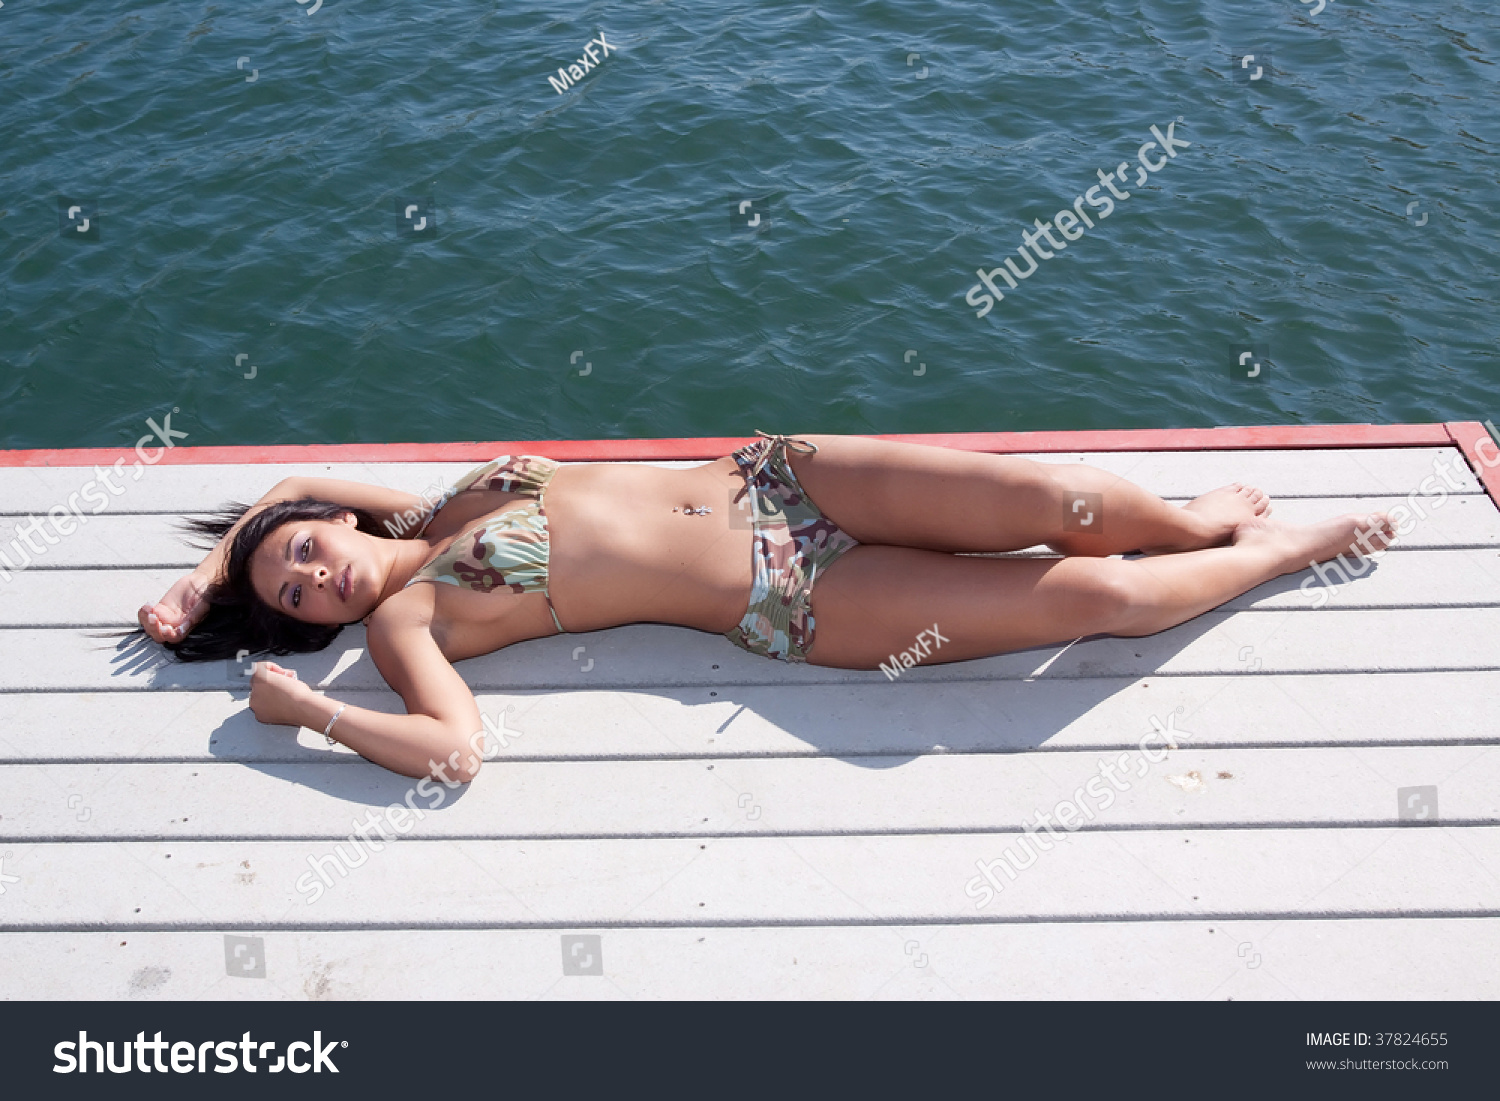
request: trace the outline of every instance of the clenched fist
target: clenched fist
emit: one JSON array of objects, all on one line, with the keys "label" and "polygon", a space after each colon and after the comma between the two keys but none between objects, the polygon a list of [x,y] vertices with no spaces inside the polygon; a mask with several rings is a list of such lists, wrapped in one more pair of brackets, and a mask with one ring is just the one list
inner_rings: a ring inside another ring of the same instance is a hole
[{"label": "clenched fist", "polygon": [[258,661],[253,664],[249,705],[256,718],[264,724],[300,726],[306,701],[318,694],[298,678],[296,672],[269,661]]}]

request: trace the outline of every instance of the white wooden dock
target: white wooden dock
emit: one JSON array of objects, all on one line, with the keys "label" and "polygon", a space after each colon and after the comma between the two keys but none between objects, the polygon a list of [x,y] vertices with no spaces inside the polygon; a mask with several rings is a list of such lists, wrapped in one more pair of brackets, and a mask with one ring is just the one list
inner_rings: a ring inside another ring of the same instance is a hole
[{"label": "white wooden dock", "polygon": [[[370,813],[404,801],[413,785],[304,730],[260,726],[246,708],[245,663],[175,664],[154,643],[118,650],[87,632],[122,625],[200,558],[172,532],[174,518],[234,499],[252,500],[289,473],[371,480],[417,492],[473,463],[152,466],[103,512],[0,590],[0,998],[381,998],[1492,998],[1500,995],[1500,723],[1500,514],[1461,458],[1462,489],[1441,499],[1417,490],[1452,447],[1236,452],[1130,452],[1036,456],[1051,462],[1087,460],[1179,501],[1235,479],[1262,486],[1287,520],[1392,507],[1415,492],[1428,514],[1397,549],[1315,609],[1290,576],[1161,636],[1111,640],[885,675],[783,665],[690,629],[641,626],[534,641],[458,665],[485,712],[514,732],[476,782],[309,902],[294,884]],[[965,886],[1021,837],[1021,823],[1055,807],[1122,754],[1146,773],[980,908]],[[351,703],[399,711],[351,627],[324,653],[278,660]],[[93,472],[81,467],[0,467],[0,546],[21,520],[65,502]],[[1138,743],[1170,718],[1180,746],[1152,764]]]}]

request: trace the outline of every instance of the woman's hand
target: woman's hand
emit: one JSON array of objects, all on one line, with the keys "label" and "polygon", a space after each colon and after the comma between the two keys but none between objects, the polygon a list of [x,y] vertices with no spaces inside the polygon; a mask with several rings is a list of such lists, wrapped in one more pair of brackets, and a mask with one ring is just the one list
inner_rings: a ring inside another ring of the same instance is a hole
[{"label": "woman's hand", "polygon": [[305,715],[305,703],[318,693],[297,678],[296,672],[269,661],[261,661],[253,663],[249,707],[261,723],[279,725],[302,726],[301,717]]},{"label": "woman's hand", "polygon": [[143,605],[138,612],[139,624],[153,640],[163,643],[179,643],[207,613],[209,605],[204,597],[209,581],[195,570],[176,581],[158,603]]}]

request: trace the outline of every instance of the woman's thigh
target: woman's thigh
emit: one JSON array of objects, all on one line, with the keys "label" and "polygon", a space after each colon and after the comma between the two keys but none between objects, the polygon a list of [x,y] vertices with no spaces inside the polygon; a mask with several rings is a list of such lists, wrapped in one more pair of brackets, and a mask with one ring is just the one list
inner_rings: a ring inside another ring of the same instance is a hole
[{"label": "woman's thigh", "polygon": [[921,665],[962,660],[1068,641],[1091,634],[1108,633],[1129,607],[1128,588],[1119,560],[1087,558],[1041,559],[997,559],[966,557],[914,548],[862,545],[847,552],[816,580],[810,598],[816,628],[808,659],[811,664],[871,670],[907,649],[926,650]]},{"label": "woman's thigh", "polygon": [[800,483],[821,510],[859,542],[954,552],[1008,551],[1050,542],[1062,531],[1064,488],[1055,480],[1053,468],[1021,458],[862,437],[813,435],[803,437],[819,446],[816,455],[787,450],[788,460]]}]

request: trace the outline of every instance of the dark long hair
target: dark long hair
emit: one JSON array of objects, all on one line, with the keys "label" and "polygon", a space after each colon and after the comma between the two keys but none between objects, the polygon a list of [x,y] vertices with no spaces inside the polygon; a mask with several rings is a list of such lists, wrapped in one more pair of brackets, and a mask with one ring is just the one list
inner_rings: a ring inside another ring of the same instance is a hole
[{"label": "dark long hair", "polygon": [[[241,527],[230,544],[221,576],[207,587],[203,598],[209,605],[207,613],[180,642],[163,644],[179,661],[194,662],[236,658],[240,653],[282,655],[323,650],[338,636],[343,625],[324,625],[297,620],[263,602],[251,586],[250,558],[269,534],[283,524],[296,521],[335,520],[347,512],[356,515],[356,530],[372,535],[390,538],[368,511],[310,497],[275,502],[258,511]],[[204,517],[188,517],[178,523],[191,546],[210,551],[253,506],[232,502]],[[146,633],[138,628],[104,636],[129,638]]]}]

